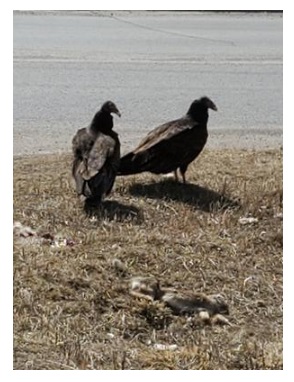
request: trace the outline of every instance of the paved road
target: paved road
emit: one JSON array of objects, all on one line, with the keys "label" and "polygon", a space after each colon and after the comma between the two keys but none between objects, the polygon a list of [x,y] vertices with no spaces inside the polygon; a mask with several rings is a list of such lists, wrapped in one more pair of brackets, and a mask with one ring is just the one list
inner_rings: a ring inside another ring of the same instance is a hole
[{"label": "paved road", "polygon": [[209,128],[210,134],[208,147],[276,147],[282,144],[282,130],[283,90],[282,86],[283,64],[283,20],[281,14],[159,13],[161,14],[138,12],[94,13],[90,12],[76,13],[49,13],[42,14],[14,13],[14,155],[36,153],[64,151],[70,150],[70,141],[77,128],[87,125],[102,102],[107,99],[113,100],[122,112],[122,119],[115,119],[115,129],[119,132],[124,151],[135,144],[148,130],[168,120],[179,117],[185,113],[192,100],[202,95],[208,95],[217,104],[219,111],[210,113]]}]

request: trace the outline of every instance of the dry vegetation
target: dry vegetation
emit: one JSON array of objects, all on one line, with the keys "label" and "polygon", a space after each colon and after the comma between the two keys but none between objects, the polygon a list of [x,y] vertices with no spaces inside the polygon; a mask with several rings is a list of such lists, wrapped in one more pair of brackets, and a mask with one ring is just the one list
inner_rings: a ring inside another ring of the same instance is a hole
[{"label": "dry vegetation", "polygon": [[[85,210],[76,197],[70,175],[70,155],[41,156],[14,159],[14,220],[29,226],[47,237],[66,239],[69,245],[50,245],[50,240],[39,241],[34,237],[14,239],[14,369],[283,369],[282,344],[283,328],[282,297],[282,199],[283,195],[282,174],[282,151],[205,151],[187,171],[188,186],[148,174],[118,178],[111,196],[100,209]],[[221,293],[229,303],[231,325],[205,325],[196,317],[176,316],[161,303],[133,297],[129,293],[129,277],[151,275],[160,280],[163,286],[203,293]],[[240,224],[241,217],[255,217],[256,223]],[[125,264],[126,270],[121,270],[112,265],[115,258]]]}]

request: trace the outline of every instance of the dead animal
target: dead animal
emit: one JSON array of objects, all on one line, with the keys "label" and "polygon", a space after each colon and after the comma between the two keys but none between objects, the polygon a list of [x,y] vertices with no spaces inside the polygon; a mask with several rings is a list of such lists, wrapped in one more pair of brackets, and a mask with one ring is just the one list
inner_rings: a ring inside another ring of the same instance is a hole
[{"label": "dead animal", "polygon": [[219,294],[207,295],[203,293],[179,292],[171,288],[161,288],[159,281],[151,277],[132,277],[130,284],[130,294],[133,296],[147,299],[153,301],[157,300],[162,302],[171,309],[174,314],[179,315],[185,315],[198,314],[200,318],[204,321],[210,320],[211,323],[224,323],[229,324],[229,321],[225,318],[222,319],[222,314],[229,314],[229,308],[224,298]]}]

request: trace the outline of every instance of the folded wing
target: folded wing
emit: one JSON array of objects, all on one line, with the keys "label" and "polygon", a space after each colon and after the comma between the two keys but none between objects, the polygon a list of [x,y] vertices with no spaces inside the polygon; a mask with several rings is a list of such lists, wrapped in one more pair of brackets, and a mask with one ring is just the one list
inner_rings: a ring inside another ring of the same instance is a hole
[{"label": "folded wing", "polygon": [[88,155],[84,157],[77,167],[75,175],[79,185],[78,193],[83,194],[87,197],[91,197],[101,199],[103,195],[107,195],[112,189],[118,167],[119,167],[120,153],[119,142],[109,136],[103,134],[99,134]]}]

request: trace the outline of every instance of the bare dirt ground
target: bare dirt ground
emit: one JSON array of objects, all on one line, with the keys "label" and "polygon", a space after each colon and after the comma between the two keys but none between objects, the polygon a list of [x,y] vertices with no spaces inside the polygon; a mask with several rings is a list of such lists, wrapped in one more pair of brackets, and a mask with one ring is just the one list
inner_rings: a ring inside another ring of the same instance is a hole
[{"label": "bare dirt ground", "polygon": [[[187,177],[190,183],[186,185],[148,174],[118,178],[111,196],[99,209],[85,210],[76,197],[70,175],[70,154],[14,158],[14,221],[31,227],[22,233],[16,228],[14,238],[14,369],[283,369],[283,294],[282,255],[283,238],[282,223],[283,194],[282,177],[282,150],[206,150],[188,169]],[[188,292],[218,293],[224,297],[229,307],[228,324],[214,324],[201,321],[198,316],[176,315],[160,301],[150,301],[129,295],[129,283],[132,276],[153,276],[164,287],[171,287]]]}]

